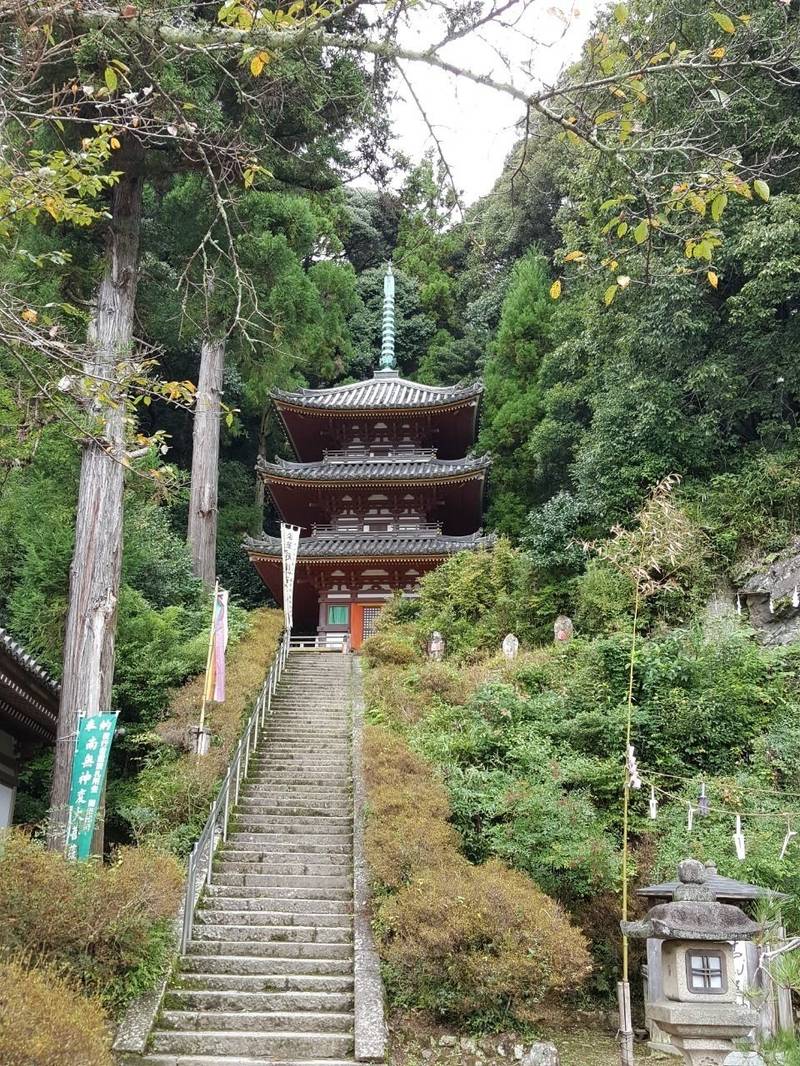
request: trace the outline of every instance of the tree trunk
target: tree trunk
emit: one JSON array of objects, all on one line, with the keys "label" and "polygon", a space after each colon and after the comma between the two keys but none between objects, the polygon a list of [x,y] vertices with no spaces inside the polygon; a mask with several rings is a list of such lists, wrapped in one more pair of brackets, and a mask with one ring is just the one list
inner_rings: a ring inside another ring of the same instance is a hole
[{"label": "tree trunk", "polygon": [[[48,831],[48,847],[65,851],[73,750],[80,712],[94,714],[110,710],[113,677],[118,596],[121,570],[125,431],[125,376],[116,368],[131,356],[137,275],[142,188],[141,147],[133,142],[120,153],[123,175],[113,191],[111,218],[106,245],[106,263],[87,337],[94,353],[85,368],[88,377],[123,380],[119,386],[110,385],[113,403],[96,402],[94,412],[103,422],[103,440],[85,443],[81,461],[74,552],[70,570],[69,602],[65,636],[63,673]],[[95,836],[95,846],[102,850],[102,821]]]},{"label": "tree trunk", "polygon": [[214,587],[216,576],[216,554],[218,503],[218,480],[221,404],[225,349],[225,337],[217,339],[204,338],[201,349],[198,389],[195,403],[190,500],[187,538],[192,558],[194,573],[209,587]]}]

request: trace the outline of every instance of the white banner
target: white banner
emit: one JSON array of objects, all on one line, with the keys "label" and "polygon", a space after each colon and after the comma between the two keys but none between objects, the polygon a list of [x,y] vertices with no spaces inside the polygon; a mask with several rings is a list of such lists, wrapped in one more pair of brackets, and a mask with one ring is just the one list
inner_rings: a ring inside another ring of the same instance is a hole
[{"label": "white banner", "polygon": [[291,632],[293,624],[293,599],[294,581],[301,527],[281,523],[282,562],[283,566],[283,586],[285,625],[287,632]]}]

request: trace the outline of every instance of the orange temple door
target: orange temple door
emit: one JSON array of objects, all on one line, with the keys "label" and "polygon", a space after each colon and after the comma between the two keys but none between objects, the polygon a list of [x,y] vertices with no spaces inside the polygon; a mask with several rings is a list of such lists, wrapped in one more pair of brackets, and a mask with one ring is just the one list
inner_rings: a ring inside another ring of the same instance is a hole
[{"label": "orange temple door", "polygon": [[351,650],[359,650],[363,641],[363,621],[364,609],[363,605],[357,604],[352,604],[350,608],[350,644]]}]

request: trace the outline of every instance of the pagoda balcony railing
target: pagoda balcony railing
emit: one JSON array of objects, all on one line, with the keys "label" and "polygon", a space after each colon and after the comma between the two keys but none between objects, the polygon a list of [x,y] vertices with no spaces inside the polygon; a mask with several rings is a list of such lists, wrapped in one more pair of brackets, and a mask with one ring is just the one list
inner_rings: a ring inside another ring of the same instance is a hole
[{"label": "pagoda balcony railing", "polygon": [[393,522],[374,524],[367,520],[359,525],[342,526],[317,524],[311,526],[312,533],[322,535],[337,535],[342,536],[366,534],[372,536],[395,536],[402,533],[442,535],[442,527],[440,523],[422,522],[411,524]]},{"label": "pagoda balcony railing", "polygon": [[337,463],[358,462],[373,458],[380,459],[390,459],[394,461],[428,461],[436,458],[438,451],[434,448],[424,448],[413,446],[376,444],[364,446],[356,446],[340,449],[324,449],[323,456],[325,461]]}]

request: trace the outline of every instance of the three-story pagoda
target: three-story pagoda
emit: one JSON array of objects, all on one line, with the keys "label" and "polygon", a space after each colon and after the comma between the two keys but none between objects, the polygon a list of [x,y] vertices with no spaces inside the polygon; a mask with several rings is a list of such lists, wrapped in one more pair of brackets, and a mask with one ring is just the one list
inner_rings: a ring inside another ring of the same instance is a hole
[{"label": "three-story pagoda", "polygon": [[[355,651],[372,632],[381,605],[397,591],[413,596],[420,577],[459,550],[478,548],[484,541],[479,530],[489,458],[467,455],[475,439],[482,384],[450,387],[428,386],[399,377],[394,356],[394,283],[390,266],[385,281],[383,336],[380,368],[371,379],[332,388],[273,392],[272,398],[298,461],[259,462],[257,468],[283,522],[302,527],[295,580],[294,615],[296,631],[318,634],[322,643],[335,645],[347,640]],[[283,601],[281,539],[263,534],[245,543],[249,557],[277,601]]]}]

